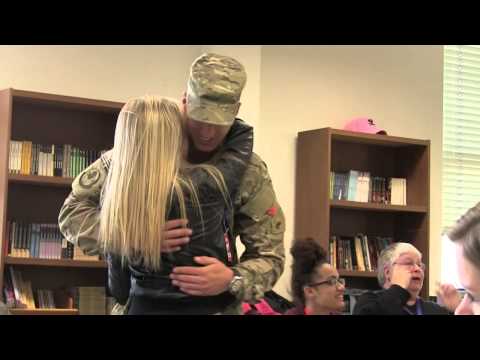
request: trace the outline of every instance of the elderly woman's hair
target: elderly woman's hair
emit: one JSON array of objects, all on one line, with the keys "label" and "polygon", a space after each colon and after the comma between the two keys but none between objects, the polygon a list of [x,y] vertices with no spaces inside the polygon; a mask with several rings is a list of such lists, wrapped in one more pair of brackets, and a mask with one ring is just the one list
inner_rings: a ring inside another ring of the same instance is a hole
[{"label": "elderly woman's hair", "polygon": [[298,305],[305,306],[305,298],[303,288],[307,285],[312,282],[312,277],[316,268],[321,265],[328,262],[326,251],[314,240],[311,237],[306,239],[301,239],[294,241],[293,245],[290,251],[293,258],[292,269],[292,276],[291,283],[294,301]]},{"label": "elderly woman's hair", "polygon": [[480,269],[480,203],[476,203],[478,204],[471,208],[464,214],[460,217],[452,228],[447,232],[447,236],[454,242],[461,243],[463,248],[463,254],[470,262]]},{"label": "elderly woman's hair", "polygon": [[390,265],[398,259],[400,255],[406,252],[412,252],[417,253],[421,258],[421,253],[412,245],[408,243],[401,242],[397,242],[390,245],[385,248],[380,254],[378,259],[377,270],[377,278],[380,286],[383,287],[386,281],[385,276],[385,267]]}]

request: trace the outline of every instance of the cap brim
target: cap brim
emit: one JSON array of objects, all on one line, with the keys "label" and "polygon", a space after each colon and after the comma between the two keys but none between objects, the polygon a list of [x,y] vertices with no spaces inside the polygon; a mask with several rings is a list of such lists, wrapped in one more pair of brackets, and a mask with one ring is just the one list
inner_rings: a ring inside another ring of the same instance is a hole
[{"label": "cap brim", "polygon": [[235,119],[235,115],[229,112],[223,111],[218,107],[212,108],[208,106],[197,106],[187,105],[187,116],[192,119],[198,121],[214,125],[229,126],[233,123]]}]

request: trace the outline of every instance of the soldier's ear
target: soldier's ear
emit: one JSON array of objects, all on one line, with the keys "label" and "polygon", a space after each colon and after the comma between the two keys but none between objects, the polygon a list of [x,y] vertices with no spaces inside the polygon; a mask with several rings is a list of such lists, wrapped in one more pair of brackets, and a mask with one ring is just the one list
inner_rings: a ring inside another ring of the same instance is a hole
[{"label": "soldier's ear", "polygon": [[181,112],[185,117],[186,115],[186,102],[187,104],[186,96],[186,92],[184,92],[181,99],[180,108]]},{"label": "soldier's ear", "polygon": [[238,114],[241,104],[241,102],[239,102],[238,101],[236,110],[235,115],[239,115]]}]

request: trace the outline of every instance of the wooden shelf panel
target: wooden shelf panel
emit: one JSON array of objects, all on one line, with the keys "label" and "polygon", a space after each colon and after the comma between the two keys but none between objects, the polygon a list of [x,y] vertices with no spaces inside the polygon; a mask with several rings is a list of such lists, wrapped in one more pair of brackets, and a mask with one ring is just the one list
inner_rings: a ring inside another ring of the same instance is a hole
[{"label": "wooden shelf panel", "polygon": [[27,309],[13,308],[8,311],[13,315],[79,315],[79,313],[78,309]]},{"label": "wooden shelf panel", "polygon": [[22,258],[7,256],[5,259],[5,264],[14,265],[40,266],[51,267],[67,267],[90,268],[107,268],[107,265],[105,261],[89,260],[82,260],[60,259],[50,259],[28,258]]},{"label": "wooden shelf panel", "polygon": [[354,142],[358,144],[366,144],[386,146],[395,147],[402,147],[415,145],[420,146],[428,146],[431,142],[428,140],[422,140],[407,138],[384,135],[370,134],[360,133],[337,129],[330,129],[331,133],[331,137],[332,141]]},{"label": "wooden shelf panel", "polygon": [[358,277],[371,278],[375,278],[377,277],[377,273],[373,271],[353,271],[341,269],[338,269],[339,275],[343,277]]},{"label": "wooden shelf panel", "polygon": [[388,212],[398,212],[421,213],[427,213],[428,211],[427,206],[423,206],[405,205],[407,206],[399,205],[395,205],[372,203],[356,202],[352,201],[338,200],[330,200],[330,206],[333,208],[337,208],[357,210],[375,211]]},{"label": "wooden shelf panel", "polygon": [[14,183],[27,184],[32,185],[45,186],[62,187],[67,188],[71,186],[73,179],[71,178],[58,177],[48,176],[40,176],[18,175],[14,175],[10,174],[8,177],[9,182]]},{"label": "wooden shelf panel", "polygon": [[119,102],[92,99],[52,94],[14,89],[10,89],[14,101],[19,101],[34,104],[46,105],[72,108],[77,109],[83,109],[95,111],[115,112],[119,112],[124,104]]}]

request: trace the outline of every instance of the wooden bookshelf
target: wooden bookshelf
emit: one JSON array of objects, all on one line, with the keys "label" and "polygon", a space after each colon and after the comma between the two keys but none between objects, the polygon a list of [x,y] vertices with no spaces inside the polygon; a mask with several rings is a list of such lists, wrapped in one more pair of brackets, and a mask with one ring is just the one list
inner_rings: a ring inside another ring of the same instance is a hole
[{"label": "wooden bookshelf", "polygon": [[[422,253],[427,269],[421,296],[427,297],[428,291],[429,240],[430,158],[430,141],[383,135],[372,135],[328,128],[299,132],[297,142],[297,154],[295,208],[295,226],[294,233],[296,239],[311,237],[328,251],[329,241],[332,235],[343,236],[353,236],[360,233],[370,236],[392,237],[396,241],[406,241],[412,243]],[[368,171],[372,176],[405,178],[407,182],[406,206],[338,200],[330,200],[330,172],[347,172],[351,170]],[[372,289],[379,289],[375,272],[350,271],[339,269],[340,275],[347,278],[347,286]]]},{"label": "wooden bookshelf", "polygon": [[107,265],[105,261],[85,260],[56,259],[24,258],[7,256],[5,259],[5,265],[15,265],[36,266],[43,267],[41,266],[54,267],[61,267],[84,268],[107,268]]},{"label": "wooden bookshelf", "polygon": [[8,311],[13,315],[79,315],[79,313],[78,309],[29,309],[13,308]]},{"label": "wooden bookshelf", "polygon": [[[19,269],[25,279],[31,281],[34,294],[39,289],[53,290],[74,287],[107,286],[106,265],[104,261],[90,261],[63,259],[18,258],[8,256],[5,246],[8,237],[6,231],[8,220],[23,223],[53,224],[58,222],[59,211],[70,191],[73,179],[57,176],[40,176],[9,174],[10,141],[29,141],[35,144],[69,145],[81,149],[99,151],[109,149],[113,146],[114,134],[117,117],[123,103],[11,89],[0,90],[0,281],[0,288],[3,294],[4,275],[8,268]],[[33,310],[13,309],[13,313],[32,314],[79,314],[77,309],[39,309]]]}]

